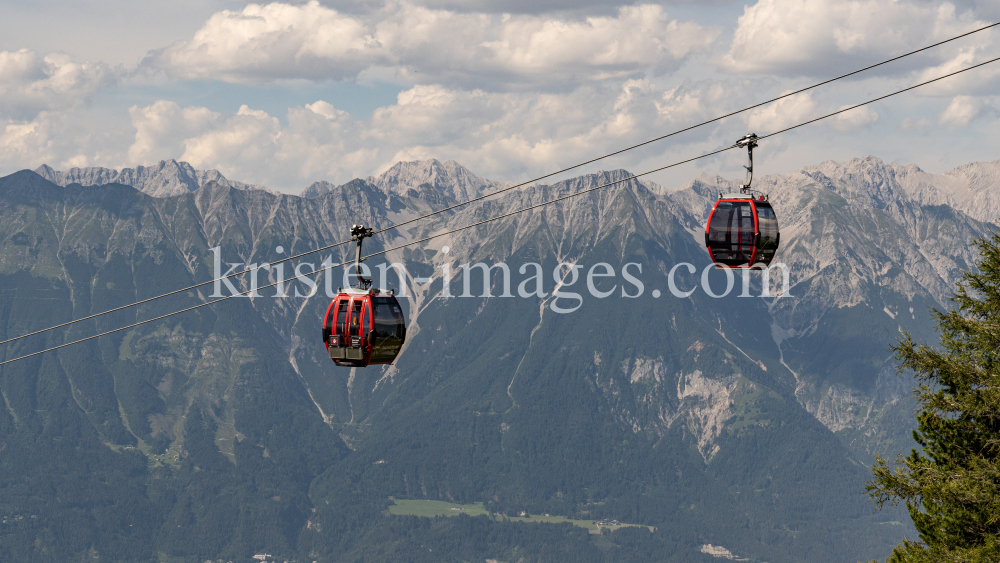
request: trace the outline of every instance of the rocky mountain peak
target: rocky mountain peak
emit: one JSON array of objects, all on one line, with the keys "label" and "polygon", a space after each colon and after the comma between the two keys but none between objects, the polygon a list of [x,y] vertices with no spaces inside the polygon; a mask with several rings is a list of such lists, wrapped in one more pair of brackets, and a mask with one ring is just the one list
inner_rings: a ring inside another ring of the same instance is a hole
[{"label": "rocky mountain peak", "polygon": [[306,189],[302,191],[300,195],[301,197],[311,199],[332,191],[338,187],[338,186],[327,181],[317,181],[308,186]]},{"label": "rocky mountain peak", "polygon": [[452,159],[442,163],[436,159],[421,161],[404,161],[398,162],[377,177],[370,177],[367,181],[383,191],[402,195],[425,184],[453,199],[461,200],[474,198],[487,191],[503,187],[504,183],[496,182],[479,177]]}]

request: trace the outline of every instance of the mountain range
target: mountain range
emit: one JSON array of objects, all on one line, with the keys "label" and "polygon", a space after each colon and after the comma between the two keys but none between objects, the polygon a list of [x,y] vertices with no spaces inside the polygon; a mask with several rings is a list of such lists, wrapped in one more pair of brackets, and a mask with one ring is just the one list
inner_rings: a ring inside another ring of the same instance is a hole
[{"label": "mountain range", "polygon": [[[1000,161],[970,163],[941,174],[928,173],[913,165],[888,164],[885,172],[891,176],[891,184],[907,198],[923,205],[947,205],[981,221],[995,223],[1000,222]],[[198,171],[188,163],[165,159],[152,167],[123,168],[119,170],[97,167],[75,168],[65,171],[57,171],[43,164],[34,171],[57,185],[64,186],[76,183],[87,186],[117,183],[131,186],[152,197],[168,197],[196,190],[210,182],[239,189],[254,189],[280,193],[267,187],[227,179],[217,170]],[[314,198],[352,183],[364,181],[385,192],[400,195],[429,185],[433,193],[440,193],[459,201],[470,199],[512,184],[481,178],[453,160],[442,162],[434,159],[423,161],[398,162],[380,175],[339,185],[324,181],[314,182],[300,193],[301,197]],[[818,174],[851,183],[860,172],[856,159],[846,163],[829,162],[801,169],[798,174]],[[671,191],[648,181],[642,183],[659,194]]]},{"label": "mountain range", "polygon": [[[777,260],[789,268],[789,292],[762,299],[759,277],[716,299],[701,287],[703,273],[715,295],[726,289],[725,275],[711,269],[702,242],[706,216],[719,192],[732,191],[737,183],[706,174],[674,190],[635,179],[368,260],[402,264],[407,276],[387,279],[400,293],[408,324],[407,345],[392,367],[334,368],[318,335],[328,300],[320,273],[317,295],[272,297],[234,299],[0,367],[0,517],[0,549],[22,561],[76,560],[163,561],[245,560],[264,551],[290,561],[715,561],[725,556],[751,561],[843,561],[881,557],[914,529],[902,508],[873,512],[863,492],[872,458],[909,452],[913,423],[912,380],[896,373],[889,349],[901,330],[933,342],[932,307],[946,308],[955,280],[977,260],[969,241],[997,227],[1000,162],[972,163],[940,175],[867,157],[754,179],[776,208],[782,234]],[[481,179],[456,162],[398,162],[382,175],[341,184],[314,183],[299,196],[279,194],[169,160],[150,168],[23,171],[0,179],[0,300],[3,340],[213,278],[216,253],[228,264],[257,264],[342,242],[358,221],[379,229],[510,184]],[[615,169],[514,191],[374,237],[364,248],[377,251],[630,176]],[[428,518],[387,515],[390,498],[481,502],[496,514],[545,513],[580,519],[610,518],[652,526],[591,535],[569,524],[538,524],[483,517]],[[6,359],[211,300],[212,285],[7,344]],[[468,274],[476,297],[457,297],[465,292],[462,263],[509,264],[512,298],[495,270],[486,298],[480,274]],[[518,290],[530,262],[541,265],[543,288],[523,298]],[[616,276],[596,282],[605,299],[587,292],[588,273],[603,262]],[[337,246],[303,262],[350,261],[353,247]],[[562,262],[584,266],[575,285],[556,270]],[[673,270],[675,284],[691,296],[675,298],[667,280]],[[447,293],[441,277],[453,272]]]}]

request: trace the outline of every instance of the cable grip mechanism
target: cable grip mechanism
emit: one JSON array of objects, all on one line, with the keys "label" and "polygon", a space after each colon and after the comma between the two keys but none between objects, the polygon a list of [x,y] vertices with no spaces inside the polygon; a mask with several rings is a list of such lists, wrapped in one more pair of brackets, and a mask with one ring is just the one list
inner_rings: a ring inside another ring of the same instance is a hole
[{"label": "cable grip mechanism", "polygon": [[766,199],[763,193],[751,188],[753,177],[753,149],[758,146],[758,136],[754,133],[749,133],[735,142],[736,147],[746,148],[748,152],[748,164],[744,167],[747,171],[746,182],[740,186],[740,193],[756,196],[761,199]]},{"label": "cable grip mechanism", "polygon": [[355,269],[358,282],[358,288],[366,290],[371,288],[372,280],[364,278],[362,274],[361,264],[362,260],[362,249],[363,239],[373,236],[373,229],[364,227],[362,224],[351,225],[351,240],[356,242],[356,251]]}]

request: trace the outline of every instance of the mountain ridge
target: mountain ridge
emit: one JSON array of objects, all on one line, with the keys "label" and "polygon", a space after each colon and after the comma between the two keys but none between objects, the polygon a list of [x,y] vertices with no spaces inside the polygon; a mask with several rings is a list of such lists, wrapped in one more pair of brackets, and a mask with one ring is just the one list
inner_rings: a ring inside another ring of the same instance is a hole
[{"label": "mountain ridge", "polygon": [[157,165],[147,166],[140,165],[133,168],[111,169],[102,167],[72,168],[66,171],[58,171],[45,164],[38,167],[34,172],[54,183],[63,186],[78,184],[85,186],[92,186],[116,183],[131,186],[142,192],[155,197],[170,197],[196,190],[210,182],[214,182],[241,190],[271,190],[263,186],[228,180],[217,170],[196,170],[190,163],[172,160],[160,160]]},{"label": "mountain ridge", "polygon": [[306,198],[313,198],[339,188],[343,188],[359,182],[366,182],[389,194],[401,196],[416,196],[424,185],[453,200],[460,201],[472,199],[490,191],[505,187],[510,184],[485,179],[478,176],[454,160],[449,160],[442,163],[435,158],[422,161],[399,161],[377,176],[370,176],[364,180],[357,178],[343,185],[336,185],[326,181],[314,182],[299,194]]}]

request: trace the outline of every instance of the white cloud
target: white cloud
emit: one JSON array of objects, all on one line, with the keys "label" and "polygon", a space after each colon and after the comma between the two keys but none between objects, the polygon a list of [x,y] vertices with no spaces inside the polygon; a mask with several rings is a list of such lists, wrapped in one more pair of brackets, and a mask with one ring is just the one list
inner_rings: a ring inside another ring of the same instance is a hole
[{"label": "white cloud", "polygon": [[331,79],[337,80],[352,77],[370,65],[386,61],[383,47],[372,38],[367,25],[355,18],[312,2],[301,6],[277,3],[265,5],[249,4],[241,11],[223,11],[215,14],[196,32],[191,40],[179,42],[147,58],[146,64],[165,69],[173,76],[189,79],[219,79],[234,82],[267,82],[282,78]]},{"label": "white cloud", "polygon": [[[127,151],[128,160],[133,163],[146,164],[164,158],[177,158],[185,152],[185,142],[217,127],[222,116],[205,108],[191,107],[183,109],[173,101],[160,100],[147,107],[132,106],[129,111],[132,123],[136,130],[134,141]],[[157,156],[166,154],[177,155],[170,157]]]},{"label": "white cloud", "polygon": [[231,163],[250,164],[272,158],[280,147],[279,138],[281,131],[279,120],[262,111],[250,109],[244,104],[235,115],[227,116],[217,122],[212,129],[197,136],[185,140],[181,159],[199,168],[206,168],[209,163],[228,163],[227,170],[231,173],[239,168],[234,169]]},{"label": "white cloud", "polygon": [[954,127],[960,127],[965,126],[988,111],[991,107],[987,101],[981,98],[964,95],[954,97],[949,105],[940,116],[939,123],[943,125]]},{"label": "white cloud", "polygon": [[132,107],[129,112],[136,131],[134,141],[127,151],[128,161],[133,164],[146,164],[163,159],[174,158],[188,162],[197,168],[215,168],[236,178],[246,174],[245,169],[254,170],[264,163],[280,158],[276,153],[280,148],[278,141],[281,131],[278,119],[244,105],[234,115],[225,115],[200,107],[181,107],[173,101],[160,100],[147,107]]},{"label": "white cloud", "polygon": [[54,155],[51,142],[52,132],[52,125],[46,114],[41,114],[35,120],[28,122],[8,123],[0,135],[0,164],[4,169],[12,171],[22,169],[34,163],[40,163],[52,160]]},{"label": "white cloud", "polygon": [[753,110],[747,114],[746,121],[748,128],[759,134],[767,134],[802,122],[821,115],[821,110],[813,98],[811,92],[807,92],[786,98],[762,107]]},{"label": "white cloud", "polygon": [[62,169],[78,166],[97,166],[120,167],[126,164],[125,151],[130,139],[128,132],[122,129],[128,122],[101,112],[81,109],[67,111],[43,111],[30,120],[0,120],[0,171],[8,173],[24,169],[33,169],[44,163]]},{"label": "white cloud", "polygon": [[[339,176],[350,170],[345,164],[344,156],[352,144],[359,143],[350,117],[322,101],[289,110],[287,127],[282,128],[278,119],[264,112],[243,106],[234,114],[221,114],[202,107],[182,107],[171,101],[160,100],[148,106],[130,108],[130,115],[136,132],[133,144],[127,149],[128,165],[147,164],[163,159],[174,158],[188,162],[200,169],[215,168],[232,179],[259,181],[273,187],[295,187],[306,178],[322,179],[333,173]],[[338,127],[338,120],[347,122],[347,127]],[[369,167],[372,162],[366,161],[362,164]]]},{"label": "white cloud", "polygon": [[213,15],[193,37],[150,55],[144,65],[184,79],[216,79],[244,83],[267,83],[282,79],[334,80],[353,79],[372,71],[384,75],[387,68],[398,79],[408,83],[456,85],[467,88],[499,89],[522,86],[561,88],[590,80],[625,77],[644,71],[663,72],[676,68],[685,57],[710,45],[718,34],[716,30],[670,19],[658,4],[620,7],[616,15],[576,19],[507,14],[500,16],[426,8],[406,2],[387,4],[381,9],[362,16],[342,13],[313,1],[303,5],[274,3],[266,5],[249,4],[241,11],[224,11]]},{"label": "white cloud", "polygon": [[[957,94],[970,94],[991,95],[995,94],[1000,86],[1000,62],[995,62],[989,65],[970,70],[961,74],[938,81],[921,88],[919,92],[923,95],[952,97]],[[961,50],[955,55],[939,65],[926,68],[920,74],[916,82],[923,82],[955,72],[997,57],[996,49],[986,50],[974,47],[970,47]]]},{"label": "white cloud", "polygon": [[[760,135],[769,134],[832,113],[836,110],[814,100],[810,91],[785,98],[749,112],[745,118],[748,128]],[[853,134],[870,127],[880,119],[878,113],[869,106],[862,106],[833,116],[804,127],[827,127],[841,133]],[[841,110],[851,106],[840,106]]]},{"label": "white cloud", "polygon": [[117,79],[116,73],[107,65],[102,63],[75,63],[68,55],[56,53],[43,56],[26,48],[16,51],[0,51],[0,115],[17,120],[26,121],[34,119],[40,112],[72,108],[86,102],[99,90],[113,84]]},{"label": "white cloud", "polygon": [[[729,51],[722,59],[721,66],[728,70],[742,72],[765,72],[786,75],[826,75],[856,68],[980,27],[986,23],[976,21],[971,12],[958,13],[951,3],[935,4],[905,0],[760,0],[755,5],[746,7],[738,22]],[[919,61],[936,60],[950,55],[954,47],[945,47],[875,71],[879,73],[897,72],[912,69]],[[989,31],[963,40],[962,45],[985,44],[991,41]]]},{"label": "white cloud", "polygon": [[843,133],[855,133],[873,126],[879,119],[879,114],[868,106],[863,106],[837,115],[831,118],[830,126],[836,130]]}]

